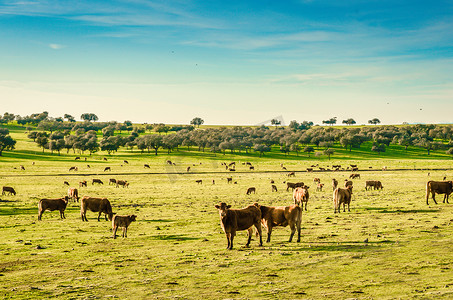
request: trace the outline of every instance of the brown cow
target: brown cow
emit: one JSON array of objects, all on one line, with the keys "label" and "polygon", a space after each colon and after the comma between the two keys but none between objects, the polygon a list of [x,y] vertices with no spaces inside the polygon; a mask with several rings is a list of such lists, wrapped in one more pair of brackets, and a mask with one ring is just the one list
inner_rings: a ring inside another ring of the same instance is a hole
[{"label": "brown cow", "polygon": [[337,188],[338,184],[338,182],[334,177],[332,180],[333,191]]},{"label": "brown cow", "polygon": [[232,177],[228,177],[227,179],[227,183],[232,183]]},{"label": "brown cow", "polygon": [[111,167],[105,167],[104,169],[104,173],[106,171],[111,171]]},{"label": "brown cow", "polygon": [[290,187],[293,190],[298,187],[303,187],[304,185],[304,183],[303,182],[293,183],[287,182],[287,189],[286,189],[288,192]]},{"label": "brown cow", "polygon": [[94,183],[100,184],[104,184],[103,183],[100,179],[92,179],[92,185],[94,185]]},{"label": "brown cow", "polygon": [[78,171],[78,167],[74,166],[73,166],[69,168],[69,172],[70,171],[74,170],[72,171]]},{"label": "brown cow", "polygon": [[324,184],[320,183],[317,184],[317,189],[315,190],[319,191],[322,191]]},{"label": "brown cow", "polygon": [[136,215],[129,215],[125,216],[115,215],[112,220],[113,238],[116,239],[116,234],[118,227],[122,227],[122,236],[123,238],[127,237],[127,229],[131,222],[136,221]]},{"label": "brown cow", "polygon": [[354,174],[354,173],[350,175],[349,178],[350,179],[356,179],[356,178],[360,179],[360,174]]},{"label": "brown cow", "polygon": [[350,186],[352,187],[353,186],[353,182],[349,180],[346,179],[344,185],[345,188],[349,188],[347,187]]},{"label": "brown cow", "polygon": [[25,170],[25,167],[22,165],[20,165],[20,170]]},{"label": "brown cow", "polygon": [[114,184],[112,185],[116,185],[117,181],[116,179],[112,178],[110,178],[109,181],[109,185]]},{"label": "brown cow", "polygon": [[250,170],[254,170],[254,166],[250,166],[249,169]]},{"label": "brown cow", "polygon": [[428,181],[426,187],[426,201],[427,205],[429,205],[428,200],[430,192],[432,195],[433,200],[437,205],[437,201],[435,199],[435,194],[444,194],[444,198],[443,203],[447,202],[449,204],[448,199],[449,195],[453,192],[453,181]]},{"label": "brown cow", "polygon": [[75,160],[80,160],[82,158],[80,157],[75,157]]},{"label": "brown cow", "polygon": [[64,180],[64,185],[70,186],[68,185],[70,185],[69,182],[65,181]]},{"label": "brown cow", "polygon": [[281,226],[285,227],[289,225],[291,230],[291,234],[289,240],[291,242],[297,228],[298,235],[297,242],[300,242],[301,230],[302,213],[302,209],[297,205],[283,206],[275,207],[271,207],[259,205],[261,212],[261,216],[263,225],[267,228],[268,236],[266,241],[270,243],[272,230],[274,226]]},{"label": "brown cow", "polygon": [[320,183],[320,178],[315,178],[312,180],[316,183]]},{"label": "brown cow", "polygon": [[253,192],[255,195],[256,191],[256,188],[254,187],[249,187],[247,190],[246,194],[249,195]]},{"label": "brown cow", "polygon": [[188,167],[187,168],[187,172],[191,171],[190,170],[190,166]]},{"label": "brown cow", "polygon": [[303,203],[305,203],[305,211],[307,211],[307,205],[309,198],[309,194],[308,190],[309,188],[308,186],[304,186],[302,187],[298,187],[294,190],[293,195],[294,204],[296,205],[300,205],[302,209],[304,207]]},{"label": "brown cow", "polygon": [[202,180],[196,180],[195,182],[198,184],[202,184]]},{"label": "brown cow", "polygon": [[10,195],[16,195],[16,192],[14,188],[12,187],[7,186],[3,186],[2,191],[2,195],[6,195],[7,192]]},{"label": "brown cow", "polygon": [[79,187],[83,187],[83,186],[87,187],[87,181],[84,180],[84,181],[79,182]]},{"label": "brown cow", "polygon": [[289,177],[295,177],[295,172],[291,172],[286,175]]},{"label": "brown cow", "polygon": [[128,182],[124,180],[117,180],[117,182],[116,182],[117,184],[116,185],[117,189],[120,185],[122,186],[124,187],[122,188],[127,187],[129,186],[129,182]]},{"label": "brown cow", "polygon": [[273,184],[272,185],[272,192],[275,192],[273,191],[277,192],[278,191],[276,186]]},{"label": "brown cow", "polygon": [[126,160],[124,160],[122,161],[126,164],[128,164],[130,163]]},{"label": "brown cow", "polygon": [[307,172],[312,172],[313,170],[313,168],[307,168]]},{"label": "brown cow", "polygon": [[374,190],[379,189],[383,189],[382,183],[379,181],[366,181],[366,184],[365,189],[367,190],[373,188]]},{"label": "brown cow", "polygon": [[65,197],[54,199],[42,199],[39,201],[38,208],[38,220],[41,220],[43,212],[47,210],[50,211],[59,210],[60,212],[60,218],[63,219],[65,218],[64,212],[68,203],[69,199],[67,195]]},{"label": "brown cow", "polygon": [[150,166],[148,164],[144,164],[144,168],[148,168],[149,170]]},{"label": "brown cow", "polygon": [[253,232],[252,226],[255,226],[258,232],[260,240],[260,246],[262,246],[261,215],[261,211],[258,207],[257,203],[254,204],[242,209],[230,209],[232,205],[228,205],[223,202],[219,205],[215,205],[215,208],[219,210],[221,226],[223,230],[226,235],[228,244],[226,248],[230,250],[233,249],[233,241],[237,231],[248,230],[248,240],[245,247],[249,247]]},{"label": "brown cow", "polygon": [[340,208],[341,204],[343,204],[343,208],[345,213],[345,206],[347,203],[348,207],[348,211],[350,211],[350,204],[352,196],[352,185],[350,185],[346,187],[348,188],[337,188],[333,193],[334,209],[334,213],[340,212]]},{"label": "brown cow", "polygon": [[107,158],[104,157],[103,160],[106,161],[107,161]]},{"label": "brown cow", "polygon": [[69,188],[68,191],[68,197],[69,199],[73,199],[74,201],[75,202],[79,202],[79,197],[77,188]]},{"label": "brown cow", "polygon": [[86,213],[87,209],[88,209],[93,212],[99,212],[98,219],[98,221],[100,221],[100,217],[103,212],[105,215],[105,220],[107,220],[107,215],[109,220],[112,220],[114,214],[113,214],[111,205],[108,199],[106,198],[96,198],[87,196],[83,196],[80,201],[81,205],[81,215],[82,221],[88,221],[86,217]]}]

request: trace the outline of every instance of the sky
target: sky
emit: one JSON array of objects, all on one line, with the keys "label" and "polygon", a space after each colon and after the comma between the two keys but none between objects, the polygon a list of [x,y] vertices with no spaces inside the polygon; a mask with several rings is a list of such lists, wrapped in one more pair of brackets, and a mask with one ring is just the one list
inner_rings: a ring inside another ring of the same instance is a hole
[{"label": "sky", "polygon": [[453,0],[427,1],[370,0],[366,1],[308,0],[213,1],[183,0],[176,1],[116,0],[109,1],[25,0],[0,1],[0,114],[7,112],[23,116],[44,111],[54,118],[69,114],[79,120],[82,113],[94,113],[103,121],[130,121],[137,123],[187,124],[195,117],[201,117],[208,125],[253,125],[265,123],[274,118],[280,118],[286,126],[292,120],[318,123],[336,116],[339,123],[351,117],[359,124],[366,124],[370,119],[379,118],[382,124],[421,123],[453,123]]}]

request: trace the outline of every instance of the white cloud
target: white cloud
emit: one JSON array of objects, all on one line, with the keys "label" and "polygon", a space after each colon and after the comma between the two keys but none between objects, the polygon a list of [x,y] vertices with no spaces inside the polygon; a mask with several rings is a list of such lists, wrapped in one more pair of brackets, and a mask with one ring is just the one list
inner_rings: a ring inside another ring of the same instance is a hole
[{"label": "white cloud", "polygon": [[54,44],[52,43],[48,45],[51,49],[58,50],[62,49],[66,47],[65,45],[58,44]]}]

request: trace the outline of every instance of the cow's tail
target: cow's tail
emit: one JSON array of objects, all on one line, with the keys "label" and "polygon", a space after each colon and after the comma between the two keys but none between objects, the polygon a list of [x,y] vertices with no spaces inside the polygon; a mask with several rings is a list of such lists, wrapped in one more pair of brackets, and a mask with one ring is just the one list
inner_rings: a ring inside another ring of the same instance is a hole
[{"label": "cow's tail", "polygon": [[431,185],[432,181],[428,181],[426,187],[426,203],[429,204],[428,201],[429,195],[431,191]]},{"label": "cow's tail", "polygon": [[338,198],[339,194],[338,196],[339,192],[339,188],[336,188],[333,193],[333,198],[334,208],[336,211],[337,207],[337,204],[339,200]]}]

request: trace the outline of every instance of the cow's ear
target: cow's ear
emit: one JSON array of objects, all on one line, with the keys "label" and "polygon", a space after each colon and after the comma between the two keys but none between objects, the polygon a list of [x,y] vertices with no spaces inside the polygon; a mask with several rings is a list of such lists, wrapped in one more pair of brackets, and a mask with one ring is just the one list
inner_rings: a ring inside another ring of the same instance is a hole
[{"label": "cow's ear", "polygon": [[216,210],[217,209],[220,209],[220,206],[219,205],[215,205]]},{"label": "cow's ear", "polygon": [[227,209],[230,209],[231,207],[231,205],[227,205]]}]

